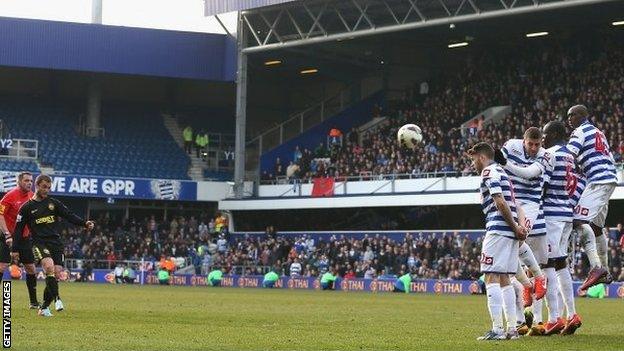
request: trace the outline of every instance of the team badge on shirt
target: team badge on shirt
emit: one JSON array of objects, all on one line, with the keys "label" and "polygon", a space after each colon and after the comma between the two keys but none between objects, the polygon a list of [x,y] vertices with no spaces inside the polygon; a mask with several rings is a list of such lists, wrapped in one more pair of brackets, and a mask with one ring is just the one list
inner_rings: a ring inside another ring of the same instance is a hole
[{"label": "team badge on shirt", "polygon": [[48,206],[48,208],[50,211],[54,211],[55,207],[53,203],[49,203]]}]

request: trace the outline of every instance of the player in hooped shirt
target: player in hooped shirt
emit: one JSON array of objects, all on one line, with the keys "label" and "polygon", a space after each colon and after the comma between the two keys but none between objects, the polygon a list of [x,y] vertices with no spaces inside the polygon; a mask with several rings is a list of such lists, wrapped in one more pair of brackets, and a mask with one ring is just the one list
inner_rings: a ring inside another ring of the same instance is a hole
[{"label": "player in hooped shirt", "polygon": [[[607,254],[608,248],[608,239],[603,233],[603,229],[608,212],[608,202],[616,187],[617,179],[614,159],[603,132],[590,123],[588,109],[582,105],[574,105],[568,111],[568,123],[574,130],[566,147],[574,156],[577,164],[585,176],[587,184],[580,198],[574,214],[575,226],[587,243],[585,247],[586,253],[592,267],[587,278],[580,289],[584,290],[599,283],[611,283],[613,279],[607,270],[608,264]],[[593,237],[595,237],[595,245],[593,245]]]},{"label": "player in hooped shirt", "polygon": [[[0,229],[4,237],[0,241],[0,275],[2,275],[6,268],[11,262],[11,248],[13,239],[12,234],[16,224],[16,220],[19,210],[24,203],[28,202],[33,195],[32,189],[33,178],[32,174],[28,172],[20,172],[17,177],[17,186],[5,194],[0,201]],[[30,309],[39,309],[39,304],[37,300],[36,288],[37,282],[34,261],[34,257],[29,245],[26,245],[24,250],[20,254],[21,261],[24,265],[26,272],[26,283],[29,295],[30,305]],[[24,235],[29,238],[29,233],[27,230]]]},{"label": "player in hooped shirt", "polygon": [[566,129],[564,124],[558,121],[548,122],[544,129],[544,146],[548,148],[544,155],[546,163],[535,163],[526,167],[520,167],[510,164],[505,167],[522,178],[530,179],[543,174],[545,183],[543,196],[544,212],[548,234],[548,266],[555,270],[558,284],[553,292],[557,294],[561,292],[563,302],[568,314],[568,318],[566,322],[559,313],[558,300],[549,301],[549,321],[546,326],[544,335],[558,334],[573,334],[581,325],[581,319],[576,313],[574,301],[574,294],[571,275],[567,265],[569,242],[572,231],[573,211],[572,198],[577,190],[578,179],[575,173],[575,163],[574,156],[566,146]]},{"label": "player in hooped shirt", "polygon": [[[494,340],[517,339],[519,334],[516,328],[516,298],[514,289],[510,282],[510,275],[515,275],[518,269],[519,257],[519,245],[518,240],[526,239],[527,229],[518,223],[524,223],[524,216],[521,209],[517,207],[514,197],[512,183],[505,172],[494,160],[494,150],[488,143],[478,143],[468,151],[473,163],[473,167],[481,174],[481,182],[480,189],[482,197],[482,208],[486,218],[486,234],[482,245],[481,256],[481,272],[485,274],[488,308],[492,321],[492,329],[477,340]],[[507,322],[506,331],[503,326],[503,311]]]},{"label": "player in hooped shirt", "polygon": [[[542,321],[542,303],[541,299],[545,294],[550,306],[556,298],[555,272],[547,269],[548,259],[548,246],[541,194],[543,185],[542,172],[531,178],[521,177],[512,170],[505,168],[513,184],[517,202],[522,208],[526,216],[526,223],[522,223],[529,229],[529,235],[525,243],[520,244],[520,261],[527,266],[535,278],[533,286],[520,267],[516,278],[524,287],[524,295],[525,306],[532,306],[535,325],[531,330],[530,335],[542,335],[545,331]],[[495,160],[506,168],[507,164],[520,167],[524,167],[536,163],[540,164],[545,163],[544,155],[546,151],[541,146],[542,134],[539,128],[531,127],[526,130],[522,139],[511,139],[505,143],[500,152],[496,151]],[[544,271],[549,278],[546,282],[541,267]],[[543,286],[548,282],[550,292]],[[535,292],[535,302],[532,298],[533,288]]]}]

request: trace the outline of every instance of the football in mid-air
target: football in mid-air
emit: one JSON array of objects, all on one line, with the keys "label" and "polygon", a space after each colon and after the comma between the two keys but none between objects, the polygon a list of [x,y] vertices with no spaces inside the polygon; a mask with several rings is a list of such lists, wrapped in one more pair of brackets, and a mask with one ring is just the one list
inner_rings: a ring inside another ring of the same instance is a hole
[{"label": "football in mid-air", "polygon": [[397,135],[398,141],[400,145],[405,146],[409,148],[414,148],[418,144],[422,142],[423,138],[422,132],[421,128],[414,124],[406,124],[398,129]]}]

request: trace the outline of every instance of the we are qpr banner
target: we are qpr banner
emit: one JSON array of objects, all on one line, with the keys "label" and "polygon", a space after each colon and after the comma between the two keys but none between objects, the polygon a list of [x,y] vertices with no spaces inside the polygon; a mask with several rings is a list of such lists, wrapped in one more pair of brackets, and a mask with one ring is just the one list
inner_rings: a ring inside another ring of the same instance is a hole
[{"label": "we are qpr banner", "polygon": [[[52,179],[51,191],[53,195],[110,198],[135,199],[178,200],[197,201],[197,182],[188,181],[161,179],[150,179],[132,178],[65,175],[50,175]],[[0,172],[0,192],[7,192],[16,186],[16,180],[17,172]]]}]

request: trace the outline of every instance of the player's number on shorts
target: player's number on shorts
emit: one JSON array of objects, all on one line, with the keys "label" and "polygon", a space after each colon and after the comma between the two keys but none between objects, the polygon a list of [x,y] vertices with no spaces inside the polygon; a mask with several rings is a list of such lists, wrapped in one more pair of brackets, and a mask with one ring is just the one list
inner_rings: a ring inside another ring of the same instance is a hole
[{"label": "player's number on shorts", "polygon": [[487,256],[485,255],[487,254],[482,253],[481,256],[480,262],[487,265],[492,265],[493,263],[493,257]]},{"label": "player's number on shorts", "polygon": [[579,214],[583,216],[587,216],[589,213],[589,209],[584,207],[582,207],[579,205],[577,205],[574,209],[574,213],[577,214]]},{"label": "player's number on shorts", "polygon": [[524,225],[527,230],[530,231],[532,230],[532,224],[530,219],[526,217]]}]

